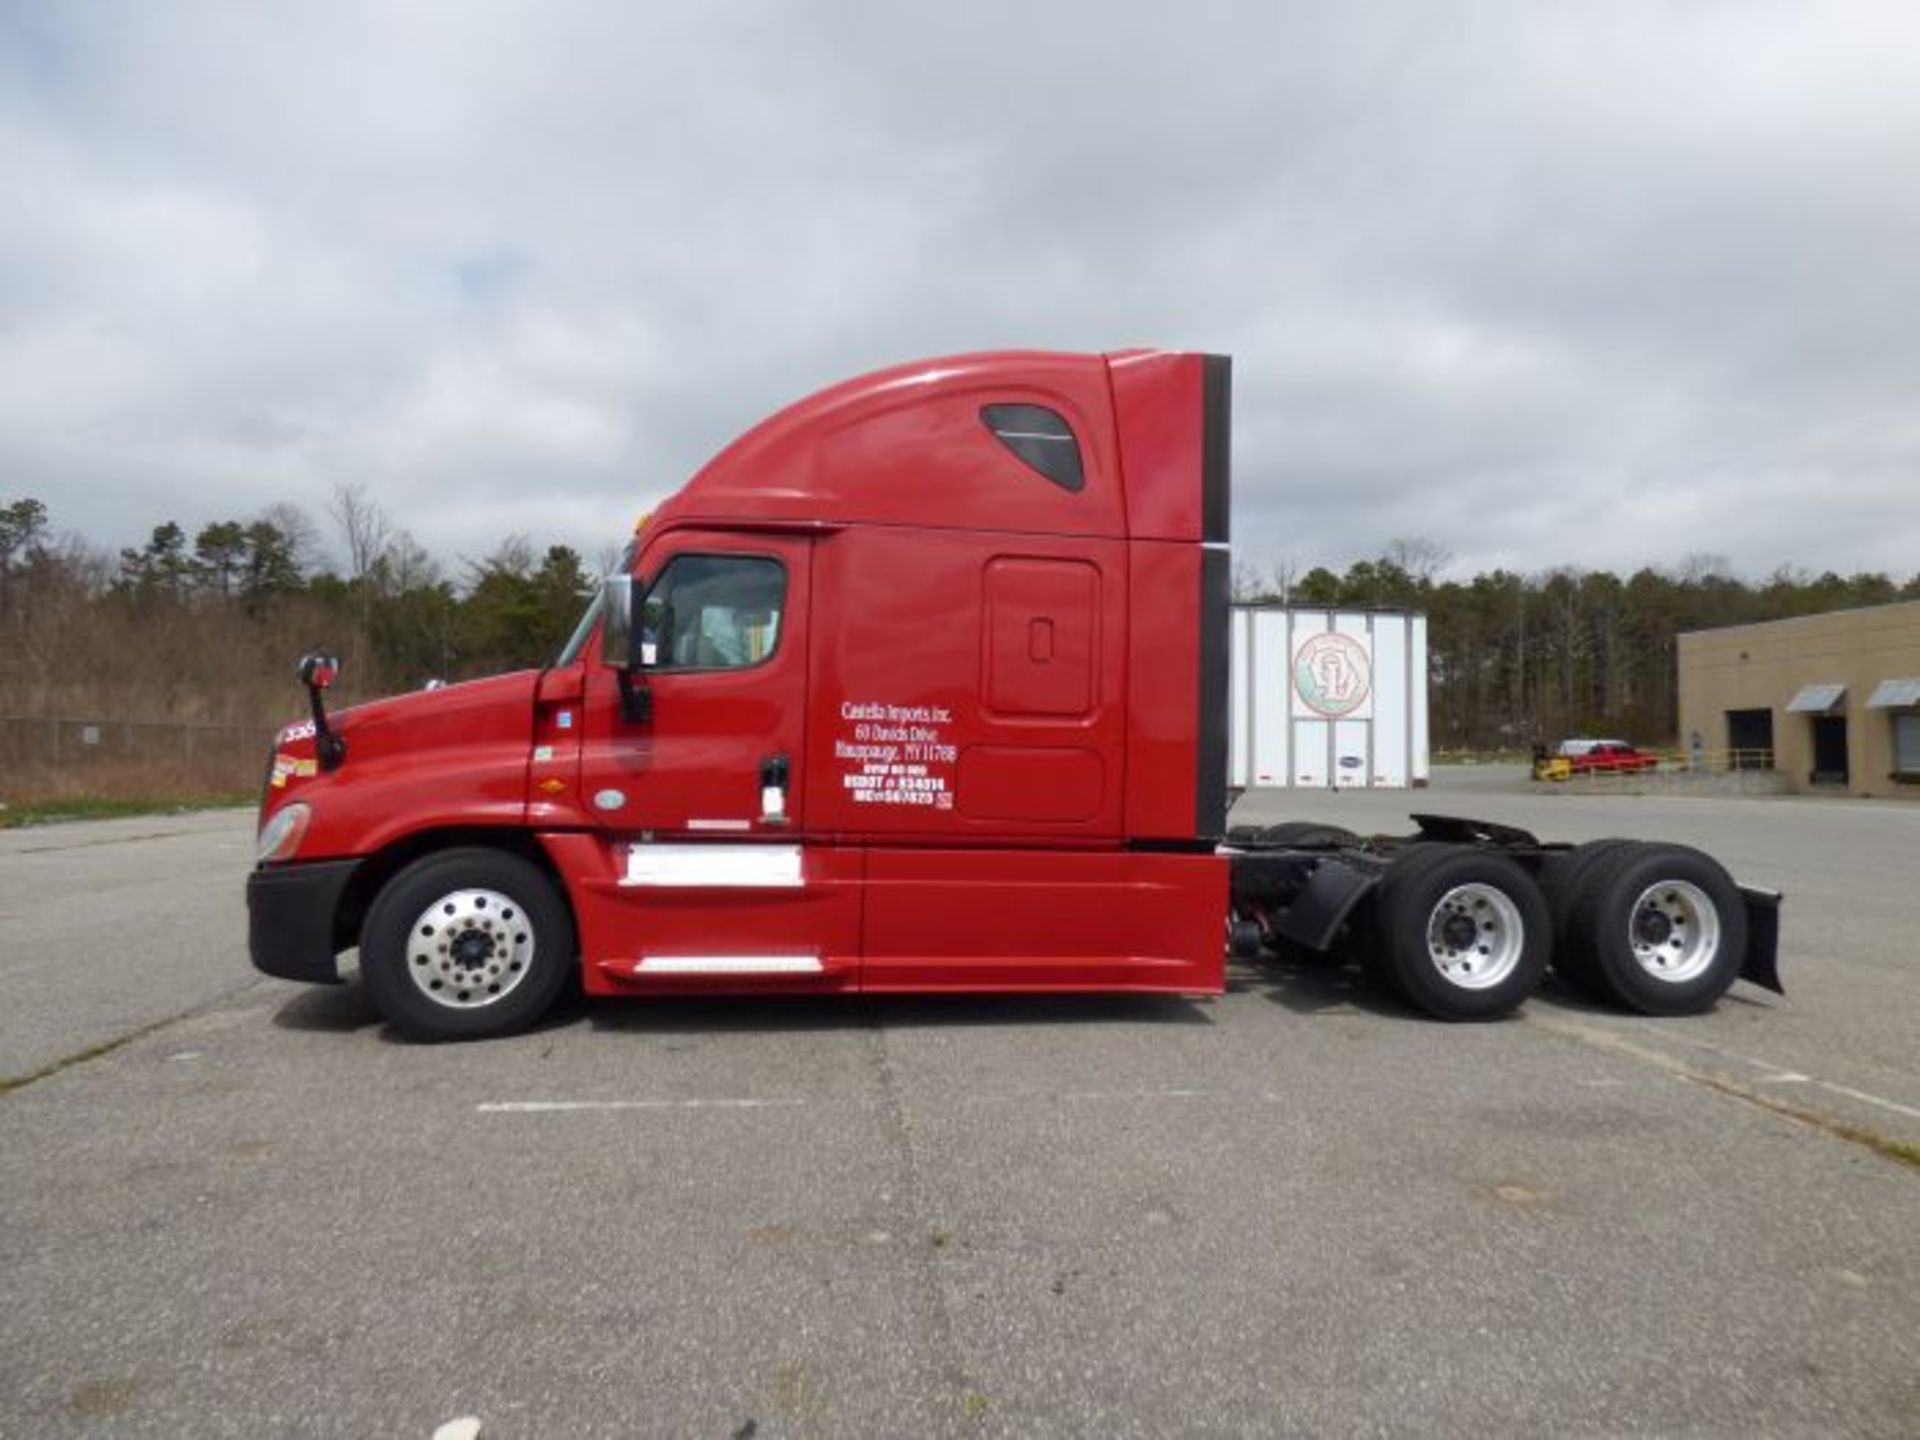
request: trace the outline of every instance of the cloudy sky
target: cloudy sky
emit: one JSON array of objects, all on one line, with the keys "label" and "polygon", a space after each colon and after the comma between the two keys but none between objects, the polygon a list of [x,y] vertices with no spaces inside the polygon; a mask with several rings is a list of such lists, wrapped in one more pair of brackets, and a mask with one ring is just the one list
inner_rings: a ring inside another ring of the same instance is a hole
[{"label": "cloudy sky", "polygon": [[0,499],[37,494],[61,525],[109,545],[136,543],[163,518],[194,526],[294,499],[321,517],[334,484],[356,481],[439,555],[479,555],[514,530],[595,554],[733,435],[779,404],[846,375],[896,360],[1012,344],[1088,350],[1150,343],[1230,352],[1236,359],[1236,551],[1247,562],[1344,565],[1402,537],[1444,546],[1452,569],[1639,566],[1712,551],[1751,575],[1779,566],[1920,571],[1920,6],[1890,3],[1339,3],[1012,5],[641,3],[0,3]]}]

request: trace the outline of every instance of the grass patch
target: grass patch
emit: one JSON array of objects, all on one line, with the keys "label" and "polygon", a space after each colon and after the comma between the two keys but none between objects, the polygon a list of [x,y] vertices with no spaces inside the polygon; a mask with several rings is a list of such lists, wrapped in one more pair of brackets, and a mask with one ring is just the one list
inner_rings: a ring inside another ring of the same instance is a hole
[{"label": "grass patch", "polygon": [[213,809],[251,807],[257,803],[257,795],[245,792],[224,792],[197,796],[160,798],[83,796],[35,802],[0,809],[0,830],[84,820],[163,814],[178,814]]},{"label": "grass patch", "polygon": [[1749,1086],[1723,1077],[1691,1074],[1686,1077],[1709,1088],[1756,1105],[1839,1138],[1865,1147],[1892,1161],[1920,1170],[1920,1145],[1892,1138],[1868,1127],[1759,1092]]}]

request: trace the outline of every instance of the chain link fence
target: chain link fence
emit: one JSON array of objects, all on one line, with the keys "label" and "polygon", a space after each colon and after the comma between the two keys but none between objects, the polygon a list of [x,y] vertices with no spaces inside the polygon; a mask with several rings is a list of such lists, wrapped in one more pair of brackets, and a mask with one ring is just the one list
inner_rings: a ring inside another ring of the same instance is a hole
[{"label": "chain link fence", "polygon": [[258,789],[272,730],[252,727],[174,722],[34,716],[0,716],[0,803],[14,805],[87,796],[115,798],[168,798],[247,793]]}]

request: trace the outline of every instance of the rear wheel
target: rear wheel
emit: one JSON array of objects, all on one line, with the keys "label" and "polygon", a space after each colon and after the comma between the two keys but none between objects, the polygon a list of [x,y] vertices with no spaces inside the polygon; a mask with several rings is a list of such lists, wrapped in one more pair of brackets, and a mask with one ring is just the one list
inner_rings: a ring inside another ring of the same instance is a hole
[{"label": "rear wheel", "polygon": [[1645,1015],[1664,1016],[1695,1014],[1711,1008],[1737,978],[1747,953],[1748,927],[1744,899],[1725,869],[1703,852],[1673,844],[1632,844],[1595,863],[1581,879],[1568,913],[1569,937],[1580,967],[1607,999]]},{"label": "rear wheel", "polygon": [[1547,904],[1528,872],[1510,857],[1470,848],[1433,845],[1409,849],[1389,870],[1378,891],[1374,921],[1368,928],[1368,973],[1387,977],[1406,1001],[1430,1015],[1447,1020],[1490,1019],[1513,1011],[1537,987],[1551,953],[1551,923]]},{"label": "rear wheel", "polygon": [[1571,850],[1550,856],[1540,870],[1540,885],[1548,904],[1554,929],[1552,968],[1562,979],[1589,998],[1605,1002],[1612,998],[1593,972],[1586,947],[1577,943],[1571,920],[1572,902],[1586,876],[1596,867],[1641,843],[1627,839],[1607,838],[1580,844]]},{"label": "rear wheel", "polygon": [[532,1024],[547,1010],[564,985],[573,963],[573,928],[568,908],[547,876],[534,864],[516,855],[491,849],[462,848],[429,855],[401,870],[375,898],[361,935],[361,968],[372,1000],[388,1022],[412,1038],[431,1040],[474,1038],[511,1033]]}]

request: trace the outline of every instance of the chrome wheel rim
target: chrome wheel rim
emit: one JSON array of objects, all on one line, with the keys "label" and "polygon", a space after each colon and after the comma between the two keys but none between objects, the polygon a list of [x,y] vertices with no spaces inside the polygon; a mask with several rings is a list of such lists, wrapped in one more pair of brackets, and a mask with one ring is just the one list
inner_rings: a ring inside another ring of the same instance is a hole
[{"label": "chrome wheel rim", "polygon": [[1635,901],[1628,923],[1628,939],[1635,961],[1646,974],[1664,983],[1679,984],[1694,980],[1711,968],[1720,948],[1722,931],[1718,909],[1702,889],[1688,881],[1668,880],[1646,887]]},{"label": "chrome wheel rim", "polygon": [[406,949],[406,971],[415,987],[433,1004],[456,1010],[470,1010],[497,1003],[518,988],[530,972],[535,948],[532,924],[519,902],[501,892],[485,889],[463,889],[445,894],[422,910],[412,924]]},{"label": "chrome wheel rim", "polygon": [[1426,929],[1427,949],[1433,965],[1447,983],[1468,990],[1483,990],[1499,985],[1515,972],[1525,948],[1525,925],[1517,905],[1505,891],[1493,885],[1475,882],[1456,886],[1443,894],[1431,911]]}]

